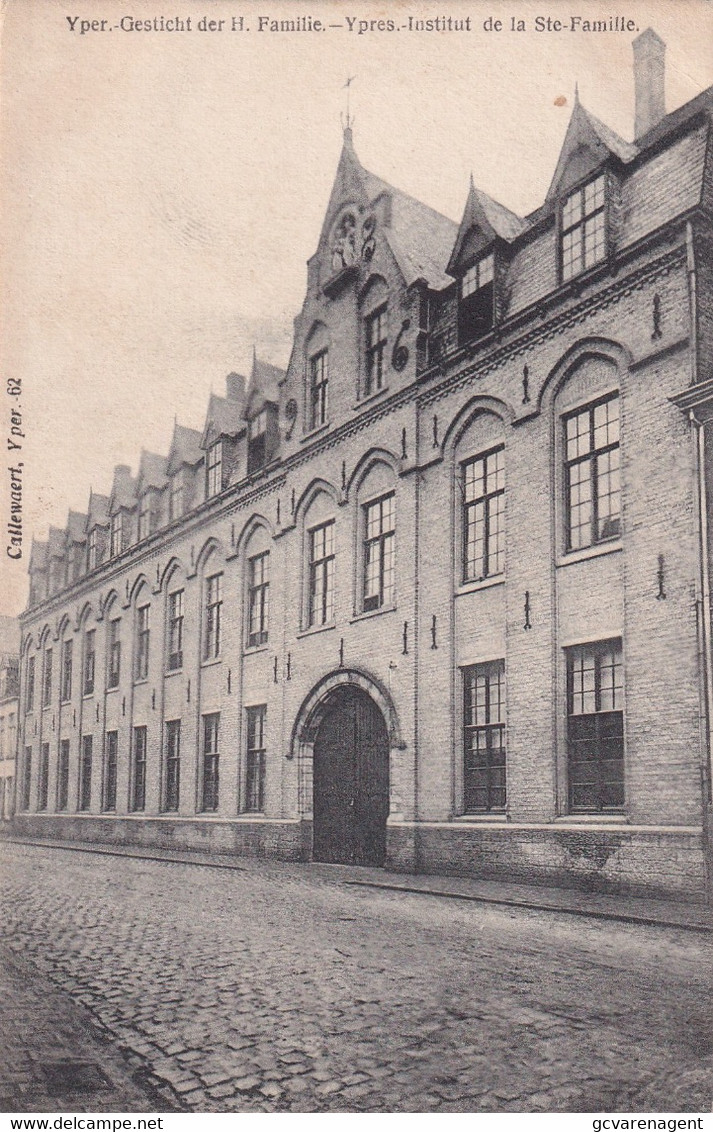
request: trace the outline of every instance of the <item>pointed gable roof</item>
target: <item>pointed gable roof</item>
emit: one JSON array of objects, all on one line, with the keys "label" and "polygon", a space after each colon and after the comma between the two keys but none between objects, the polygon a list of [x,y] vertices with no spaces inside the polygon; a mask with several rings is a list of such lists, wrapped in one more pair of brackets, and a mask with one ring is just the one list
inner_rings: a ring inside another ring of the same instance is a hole
[{"label": "pointed gable roof", "polygon": [[30,573],[47,569],[48,546],[48,542],[32,539],[29,567]]},{"label": "pointed gable roof", "polygon": [[68,516],[66,527],[66,540],[70,543],[79,543],[84,542],[87,517],[86,514],[70,510]]},{"label": "pointed gable roof", "polygon": [[160,490],[165,486],[166,478],[167,457],[142,449],[137,480],[137,493],[141,494],[148,489],[154,488]]},{"label": "pointed gable roof", "polygon": [[201,439],[201,447],[206,448],[223,437],[236,438],[245,428],[244,414],[245,402],[244,398],[236,399],[219,397],[215,394],[211,394],[206,418],[206,422]]},{"label": "pointed gable roof", "polygon": [[203,456],[201,448],[201,432],[175,423],[173,435],[166,466],[166,474],[171,475],[178,471],[183,465],[194,466],[202,460]]},{"label": "pointed gable roof", "polygon": [[351,129],[345,129],[344,142],[320,237],[320,248],[326,243],[338,213],[350,204],[366,209],[373,205],[379,197],[387,196],[391,204],[389,222],[379,226],[379,230],[391,249],[407,286],[419,279],[425,279],[432,287],[441,288],[451,284],[445,269],[457,231],[455,222],[364,169],[359,160],[354,149]]},{"label": "pointed gable roof", "polygon": [[137,501],[137,479],[132,477],[130,467],[126,465],[116,465],[114,471],[114,479],[108,507],[112,515],[119,509],[133,509]]},{"label": "pointed gable roof", "polygon": [[86,532],[97,526],[102,527],[107,527],[109,520],[109,497],[103,495],[97,494],[90,490],[90,495],[86,525]]},{"label": "pointed gable roof", "polygon": [[279,404],[280,387],[286,376],[285,371],[260,359],[254,353],[252,370],[246,396],[246,403],[245,414],[248,419],[266,403]]},{"label": "pointed gable roof", "polygon": [[65,550],[65,533],[64,529],[50,526],[48,533],[48,554],[50,558],[60,558],[64,556]]},{"label": "pointed gable roof", "polygon": [[[612,154],[625,164],[631,162],[639,153],[638,146],[627,142],[583,107],[577,95],[555,171],[546,199],[551,200],[564,188],[592,172]],[[579,150],[582,155],[580,160],[572,162]]]},{"label": "pointed gable roof", "polygon": [[485,237],[485,242],[489,243],[498,238],[511,242],[526,228],[525,221],[482,191],[476,188],[471,175],[468,197],[456,240],[447,267],[448,274],[453,275],[465,242],[472,229],[479,228]]}]

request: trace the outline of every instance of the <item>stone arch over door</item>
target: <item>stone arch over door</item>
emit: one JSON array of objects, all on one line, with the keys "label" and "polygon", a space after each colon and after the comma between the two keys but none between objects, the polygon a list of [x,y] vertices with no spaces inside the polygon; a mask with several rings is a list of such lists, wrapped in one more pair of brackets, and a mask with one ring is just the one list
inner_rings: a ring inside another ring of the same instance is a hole
[{"label": "stone arch over door", "polygon": [[391,749],[403,747],[398,720],[390,695],[378,681],[357,669],[344,669],[323,678],[303,702],[294,727],[290,755],[298,759],[300,813],[314,821],[314,859],[360,864],[383,864],[386,851],[386,823],[390,811]]}]

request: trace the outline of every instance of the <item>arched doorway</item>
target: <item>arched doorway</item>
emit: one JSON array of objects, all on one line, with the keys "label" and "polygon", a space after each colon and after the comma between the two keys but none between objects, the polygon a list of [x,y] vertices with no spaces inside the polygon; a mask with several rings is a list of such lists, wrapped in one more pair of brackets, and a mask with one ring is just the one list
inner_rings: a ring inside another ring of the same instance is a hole
[{"label": "arched doorway", "polygon": [[368,693],[357,686],[345,684],[331,690],[314,739],[313,754],[313,858],[319,861],[380,866],[384,863],[386,852],[386,825],[389,809],[389,736],[382,712]]}]

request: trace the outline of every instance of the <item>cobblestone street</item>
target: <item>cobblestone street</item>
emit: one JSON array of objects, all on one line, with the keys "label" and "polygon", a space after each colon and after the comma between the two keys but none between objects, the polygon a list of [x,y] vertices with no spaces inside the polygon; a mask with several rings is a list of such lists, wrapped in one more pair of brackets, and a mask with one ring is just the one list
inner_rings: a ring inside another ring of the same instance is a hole
[{"label": "cobblestone street", "polygon": [[[598,921],[558,914],[347,885],[362,869],[240,860],[238,870],[6,844],[2,845],[2,930],[5,947],[33,964],[39,979],[67,993],[93,1017],[147,1085],[165,1089],[166,1105],[196,1111],[711,1111],[711,937],[678,929]],[[32,1095],[15,1096],[18,1111],[33,1111]]]}]

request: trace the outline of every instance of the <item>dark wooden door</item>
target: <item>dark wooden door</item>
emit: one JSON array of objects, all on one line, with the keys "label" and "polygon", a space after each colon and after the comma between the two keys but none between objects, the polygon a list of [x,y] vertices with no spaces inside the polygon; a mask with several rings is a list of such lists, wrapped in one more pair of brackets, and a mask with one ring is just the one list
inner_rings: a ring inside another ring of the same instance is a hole
[{"label": "dark wooden door", "polygon": [[322,721],[314,743],[314,859],[328,862],[373,865],[383,865],[386,853],[386,824],[389,800],[389,746],[386,726],[380,710],[367,694],[357,689],[345,688],[337,691]]}]

